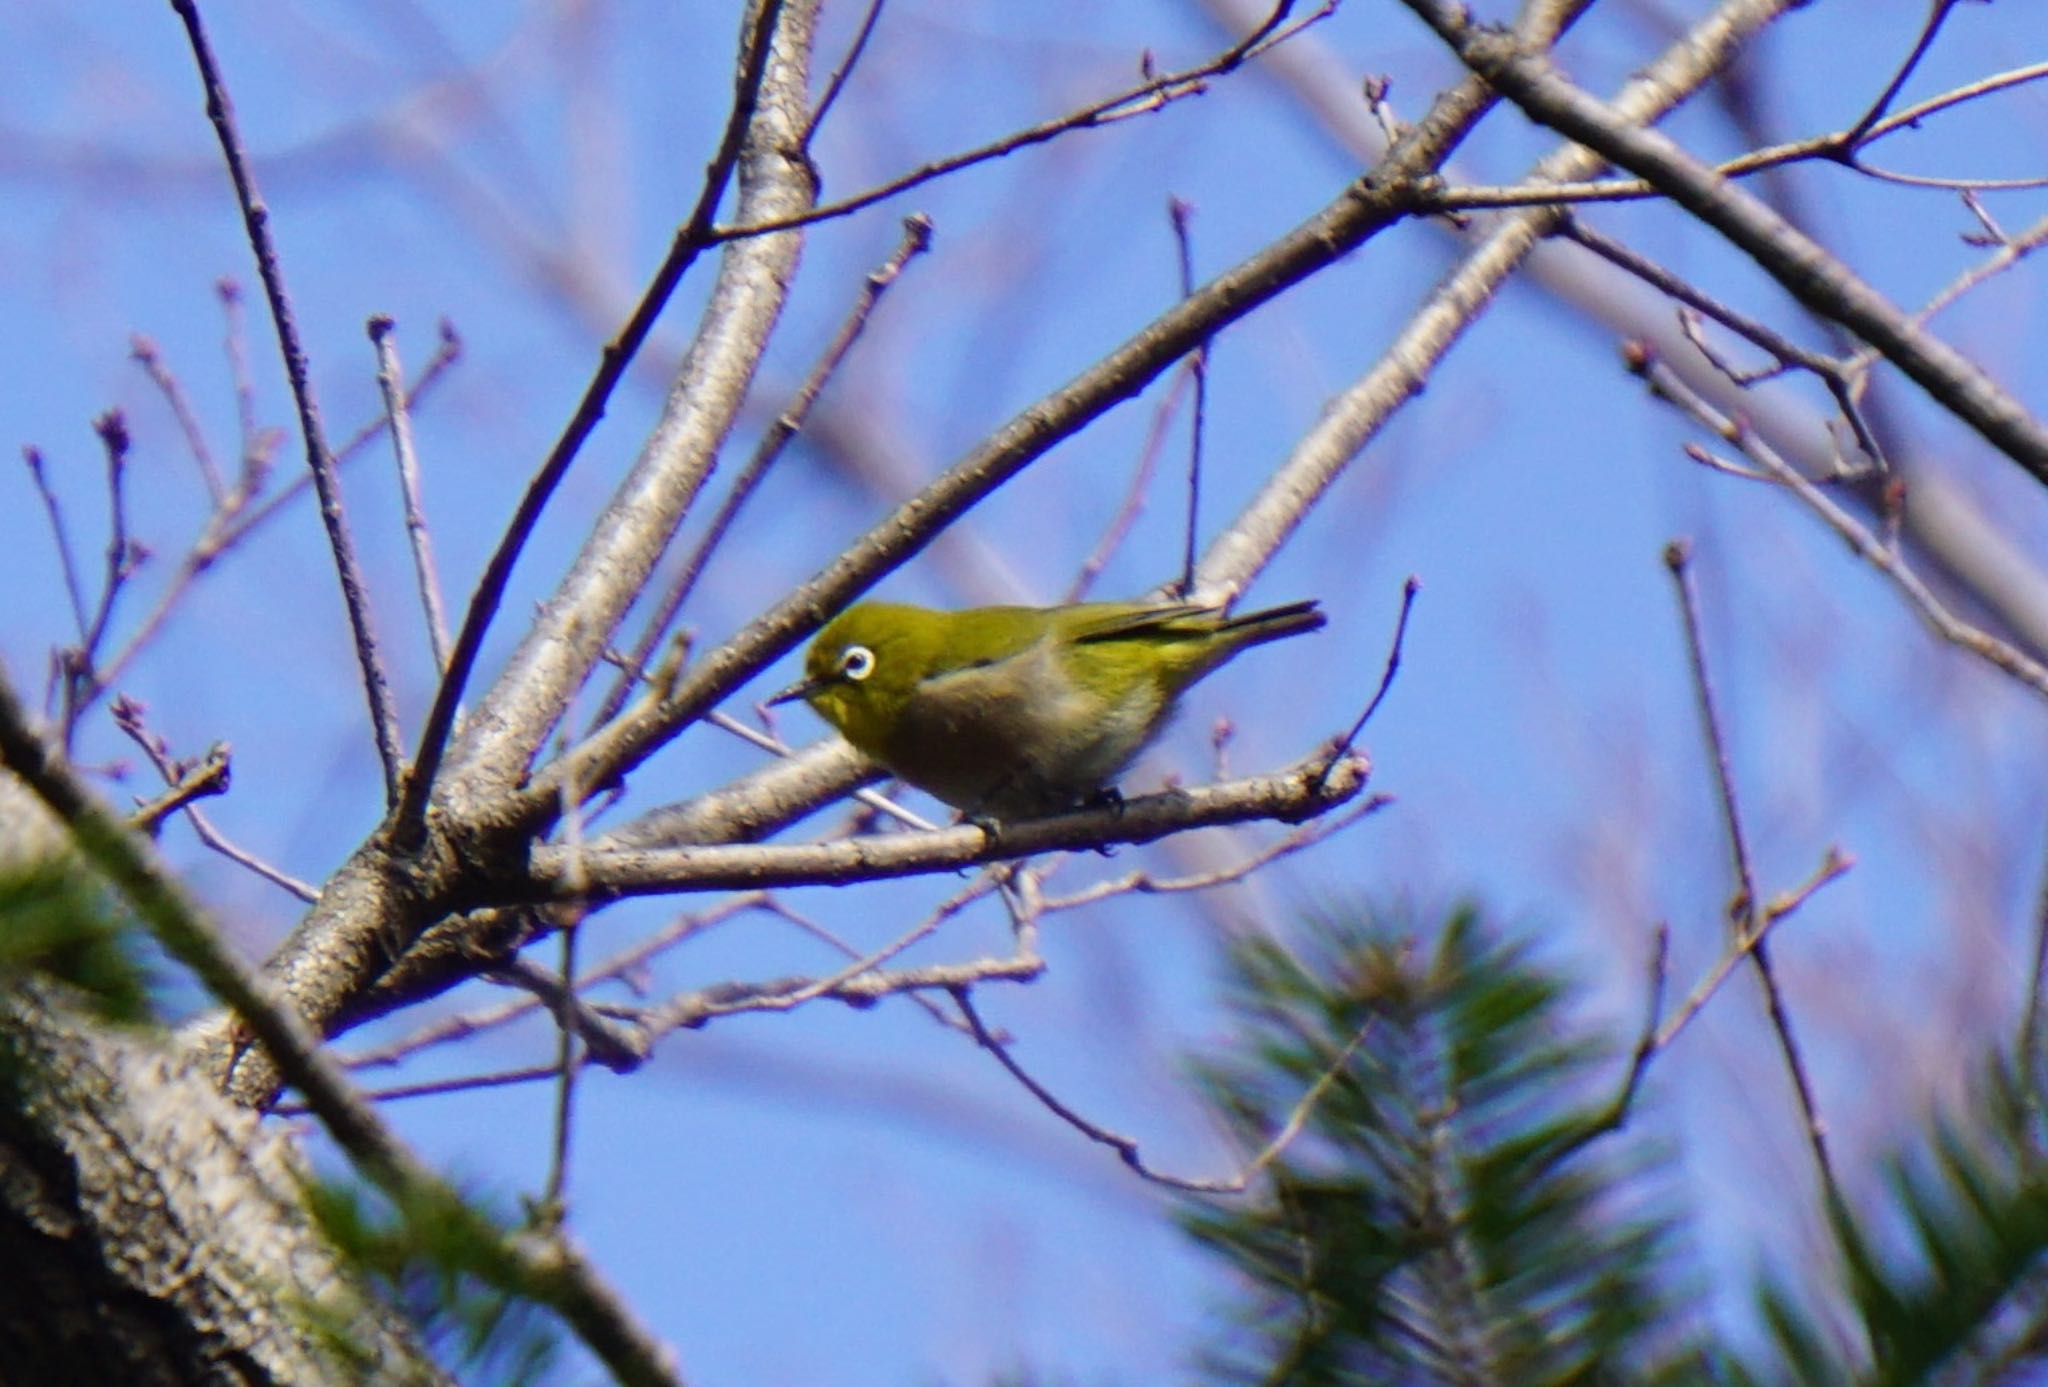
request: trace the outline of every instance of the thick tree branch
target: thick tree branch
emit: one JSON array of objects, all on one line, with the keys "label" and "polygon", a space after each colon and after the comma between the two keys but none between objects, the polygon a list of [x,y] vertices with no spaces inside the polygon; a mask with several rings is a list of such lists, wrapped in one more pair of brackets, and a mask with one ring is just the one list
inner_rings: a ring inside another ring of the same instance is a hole
[{"label": "thick tree branch", "polygon": [[1363,791],[1370,763],[1358,754],[1341,759],[1323,784],[1318,781],[1324,758],[1320,753],[1285,771],[1264,776],[1149,795],[1114,806],[1003,825],[998,833],[969,824],[930,832],[851,838],[801,845],[743,845],[634,850],[586,847],[576,855],[553,845],[534,849],[527,882],[506,884],[536,900],[607,897],[703,890],[834,884],[946,871],[1058,850],[1147,842],[1188,829],[1262,819],[1301,822],[1342,805]]},{"label": "thick tree branch", "polygon": [[[517,781],[587,676],[707,478],[781,310],[802,243],[799,236],[777,234],[727,248],[696,336],[639,459],[584,543],[575,564],[465,727],[453,754],[458,783],[447,790],[458,802]],[[810,205],[816,182],[797,144],[806,119],[806,92],[817,0],[759,0],[749,13],[732,121],[697,206],[633,318],[607,351],[577,413],[529,490],[471,605],[422,739],[421,753],[395,825],[400,842],[414,839],[466,678],[525,539],[683,273],[702,250],[728,174],[737,166],[740,208],[756,216],[779,215]]]},{"label": "thick tree branch", "polygon": [[1545,54],[1506,34],[1475,25],[1460,6],[1445,0],[1405,0],[1469,66],[1535,119],[1659,186],[1671,199],[1728,238],[1810,310],[1858,334],[1995,447],[2048,484],[2048,429],[1970,359],[1914,324],[1913,319],[1768,206],[1681,149],[1664,134],[1641,127],[1571,83],[1558,72]]},{"label": "thick tree branch", "polygon": [[[1431,372],[1491,302],[1500,287],[1563,221],[1563,208],[1539,207],[1496,219],[1369,372],[1335,398],[1238,518],[1212,542],[1197,571],[1196,591],[1204,600],[1225,601],[1243,590],[1393,413],[1422,389]],[[1735,0],[1722,5],[1627,85],[1614,101],[1615,109],[1631,121],[1653,121],[1692,94],[1726,64],[1756,32],[1793,6],[1796,0]],[[1602,166],[1598,156],[1576,145],[1562,148],[1536,165],[1531,181],[1542,183],[1588,177]]]}]

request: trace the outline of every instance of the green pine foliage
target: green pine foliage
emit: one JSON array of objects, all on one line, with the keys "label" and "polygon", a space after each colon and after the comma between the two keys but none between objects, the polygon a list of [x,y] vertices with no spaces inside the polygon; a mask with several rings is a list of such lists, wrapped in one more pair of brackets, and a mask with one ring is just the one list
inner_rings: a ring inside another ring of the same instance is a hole
[{"label": "green pine foliage", "polygon": [[[307,1204],[326,1236],[352,1264],[370,1275],[397,1309],[410,1318],[438,1359],[463,1371],[465,1381],[488,1382],[500,1387],[525,1387],[560,1380],[561,1336],[546,1307],[527,1290],[511,1288],[498,1246],[479,1238],[476,1222],[428,1204],[396,1211],[383,1196],[355,1181],[308,1181]],[[332,1346],[343,1355],[349,1350],[345,1338],[336,1333]]]},{"label": "green pine foliage", "polygon": [[2048,1384],[2048,1108],[2035,1067],[1995,1063],[1965,1109],[1930,1123],[1928,1135],[1884,1170],[1857,1208],[1829,1210],[1837,1256],[1796,1286],[1770,1285],[1759,1296],[1766,1349],[1742,1354],[1715,1342],[1688,1299],[1672,1294],[1671,1224],[1642,1212],[1654,1158],[1614,1105],[1615,1065],[1566,1022],[1564,987],[1465,909],[1444,923],[1426,948],[1382,916],[1325,919],[1299,954],[1268,940],[1245,944],[1232,959],[1240,1043],[1200,1069],[1205,1090],[1248,1149],[1261,1149],[1323,1075],[1334,1073],[1300,1133],[1248,1199],[1191,1201],[1183,1223],[1243,1276],[1233,1333],[1218,1336],[1203,1365],[1213,1382],[1402,1387],[1444,1384],[1726,1384],[1730,1387],[1895,1387]]},{"label": "green pine foliage", "polygon": [[1200,1070],[1204,1089],[1249,1150],[1264,1146],[1319,1077],[1336,1070],[1301,1135],[1270,1168],[1263,1194],[1190,1205],[1185,1226],[1243,1274],[1248,1294],[1234,1334],[1221,1338],[1204,1365],[1213,1381],[1305,1384],[1565,1384],[1681,1380],[1681,1312],[1660,1288],[1665,1224],[1641,1211],[1641,1157],[1622,1161],[1593,1138],[1605,1129],[1614,1069],[1604,1051],[1567,1027],[1562,985],[1492,933],[1472,910],[1457,911],[1425,949],[1384,919],[1325,919],[1299,954],[1267,940],[1245,944],[1232,960],[1242,1044]]},{"label": "green pine foliage", "polygon": [[1925,1383],[2034,1384],[2048,1380],[2048,1165],[2043,1165],[2042,1105],[2033,1080],[1996,1063],[1964,1116],[1938,1118],[1923,1146],[1889,1162],[1885,1197],[1856,1215],[1838,1208],[1831,1219],[1841,1260],[1837,1295],[1848,1315],[1822,1316],[1784,1287],[1772,1286],[1761,1297],[1777,1360],[1730,1371],[1730,1382],[1808,1387],[1899,1387]]},{"label": "green pine foliage", "polygon": [[66,859],[0,868],[0,987],[10,987],[31,978],[63,984],[71,1001],[103,1021],[136,1026],[154,1019],[149,971],[140,960],[142,933],[112,899]]}]

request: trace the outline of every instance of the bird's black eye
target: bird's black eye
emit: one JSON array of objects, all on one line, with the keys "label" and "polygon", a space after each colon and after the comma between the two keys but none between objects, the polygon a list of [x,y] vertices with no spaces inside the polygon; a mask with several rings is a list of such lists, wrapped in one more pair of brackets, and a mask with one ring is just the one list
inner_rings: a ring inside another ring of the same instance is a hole
[{"label": "bird's black eye", "polygon": [[861,645],[852,645],[844,649],[839,660],[839,671],[844,678],[856,682],[864,681],[874,670],[876,658],[871,649]]}]

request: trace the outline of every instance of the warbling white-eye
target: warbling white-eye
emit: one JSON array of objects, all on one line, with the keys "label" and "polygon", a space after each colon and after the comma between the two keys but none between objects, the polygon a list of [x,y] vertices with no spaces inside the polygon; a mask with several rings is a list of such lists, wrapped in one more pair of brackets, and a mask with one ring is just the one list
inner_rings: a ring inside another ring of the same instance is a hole
[{"label": "warbling white-eye", "polygon": [[1320,628],[1326,621],[1313,600],[1233,616],[1211,607],[1110,602],[1051,607],[998,606],[946,611],[876,601],[852,605],[822,628],[807,651],[805,678],[769,699],[771,704],[803,698],[855,746],[897,776],[978,819],[1016,820],[1115,798],[1111,783],[1161,731],[1186,688],[1250,646]]}]

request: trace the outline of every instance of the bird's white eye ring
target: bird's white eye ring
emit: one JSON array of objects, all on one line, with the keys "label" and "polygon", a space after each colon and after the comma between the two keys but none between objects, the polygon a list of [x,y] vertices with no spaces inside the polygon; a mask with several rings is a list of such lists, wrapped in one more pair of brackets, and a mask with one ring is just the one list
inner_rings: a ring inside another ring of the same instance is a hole
[{"label": "bird's white eye ring", "polygon": [[868,678],[875,668],[876,657],[870,648],[860,645],[852,645],[843,650],[839,663],[840,672],[848,681],[861,682]]}]

